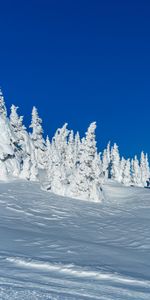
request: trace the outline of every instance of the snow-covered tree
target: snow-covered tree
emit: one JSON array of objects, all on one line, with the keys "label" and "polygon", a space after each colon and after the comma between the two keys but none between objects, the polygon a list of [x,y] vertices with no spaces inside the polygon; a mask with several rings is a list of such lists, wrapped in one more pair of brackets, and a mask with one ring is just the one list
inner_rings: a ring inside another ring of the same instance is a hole
[{"label": "snow-covered tree", "polygon": [[22,134],[22,140],[21,144],[22,150],[22,161],[20,177],[24,179],[35,181],[38,180],[38,169],[37,162],[35,156],[35,150],[33,142],[29,134],[28,134],[25,129],[21,134]]},{"label": "snow-covered tree", "polygon": [[147,153],[146,156],[142,150],[141,155],[140,164],[141,180],[142,185],[145,186],[147,185],[147,181],[149,180],[150,175],[149,166],[148,157]]},{"label": "snow-covered tree", "polygon": [[46,164],[45,167],[46,165],[46,169],[48,169],[52,159],[52,153],[50,140],[48,136],[46,138],[46,149],[45,153],[46,157]]},{"label": "snow-covered tree", "polygon": [[121,182],[121,174],[120,161],[120,157],[118,147],[116,143],[115,143],[111,150],[111,168],[110,172],[111,178],[119,182]]},{"label": "snow-covered tree", "polygon": [[133,160],[132,158],[131,165],[131,180],[133,185],[138,186],[142,186],[141,178],[141,174],[139,162],[137,158],[137,156],[135,156]]},{"label": "snow-covered tree", "polygon": [[75,160],[75,164],[77,164],[79,160],[79,155],[81,143],[81,141],[80,136],[78,131],[75,135],[74,144],[74,152]]},{"label": "snow-covered tree", "polygon": [[146,186],[149,186],[150,182],[150,167],[149,162],[148,155],[146,152],[145,159],[145,163],[146,175],[147,181],[146,182]]},{"label": "snow-covered tree", "polygon": [[110,142],[108,142],[106,150],[107,155],[107,159],[108,163],[109,164],[111,160],[111,153],[110,146]]},{"label": "snow-covered tree", "polygon": [[123,157],[122,156],[120,163],[120,169],[121,181],[123,184],[123,176],[124,170],[126,163],[126,159]]},{"label": "snow-covered tree", "polygon": [[31,138],[33,142],[35,150],[35,157],[37,164],[39,168],[44,169],[45,167],[46,162],[45,159],[45,150],[46,152],[45,142],[43,136],[43,129],[41,123],[42,125],[42,119],[39,117],[38,112],[36,107],[33,107],[32,112],[32,119],[31,123],[30,128],[32,128]]},{"label": "snow-covered tree", "polygon": [[58,129],[55,134],[52,140],[51,149],[51,160],[49,163],[48,170],[47,170],[49,185],[48,184],[48,189],[55,193],[57,192],[58,194],[65,195],[68,183],[67,164],[67,139],[69,132],[67,128],[67,124],[63,124],[65,125],[63,127]]},{"label": "snow-covered tree", "polygon": [[61,160],[63,163],[66,159],[67,140],[69,134],[69,130],[67,129],[67,125],[69,124],[65,123],[62,128],[57,129],[57,130],[54,136],[53,141],[55,144],[55,146],[59,154]]},{"label": "snow-covered tree", "polygon": [[18,108],[17,106],[13,105],[11,107],[11,111],[9,119],[10,120],[10,124],[14,133],[16,139],[14,143],[15,143],[15,146],[21,151],[18,151],[19,156],[21,155],[22,157],[23,153],[22,145],[23,143],[23,134],[26,129],[24,125],[23,124],[23,116],[19,116],[17,112]]},{"label": "snow-covered tree", "polygon": [[86,143],[85,138],[82,138],[78,155],[78,160],[76,164],[76,168],[73,175],[73,179],[71,185],[71,190],[74,197],[81,197],[87,199],[90,197],[89,187],[88,178],[88,174],[86,174],[86,164],[84,159],[85,151],[85,145]]},{"label": "snow-covered tree", "polygon": [[131,184],[131,166],[130,159],[126,159],[128,160],[124,160],[124,167],[122,162],[122,166],[123,168],[122,171],[122,183],[127,186],[130,186]]},{"label": "snow-covered tree", "polygon": [[98,201],[103,200],[102,187],[103,181],[104,183],[104,178],[102,168],[102,163],[99,152],[98,154],[97,152],[93,161],[93,167],[92,165],[94,172],[95,176],[94,177],[94,184],[93,182],[90,188],[90,198],[96,200],[94,201]]},{"label": "snow-covered tree", "polygon": [[57,147],[56,149],[55,141],[53,140],[52,139],[51,150],[51,158],[49,161],[48,167],[47,170],[48,181],[47,185],[47,189],[50,190],[55,193],[62,195],[64,195],[64,189],[65,189],[63,180],[62,169],[60,157],[58,151]]},{"label": "snow-covered tree", "polygon": [[0,162],[1,168],[1,172],[0,170],[1,178],[2,179],[4,178],[2,177],[13,176],[11,175],[17,176],[19,175],[20,167],[20,160],[18,154],[18,150],[15,144],[16,138],[13,132],[8,119],[2,115],[0,115],[0,158],[1,164]]},{"label": "snow-covered tree", "polygon": [[19,151],[18,152],[18,156],[19,156],[21,160],[20,169],[20,177],[26,179],[35,181],[36,180],[37,180],[38,175],[38,171],[37,164],[34,151],[34,144],[26,130],[25,126],[23,124],[23,117],[18,115],[17,111],[18,109],[19,108],[12,104],[11,109],[10,118],[10,122],[12,129],[15,134],[16,139],[15,144],[17,147]]},{"label": "snow-covered tree", "polygon": [[105,179],[108,179],[108,169],[109,165],[107,157],[107,151],[108,150],[104,149],[102,157],[102,166],[103,174]]},{"label": "snow-covered tree", "polygon": [[110,145],[110,141],[107,145],[107,147],[108,148],[104,149],[102,156],[102,168],[105,179],[107,179],[111,177],[110,170],[111,172],[111,166],[110,161],[111,163],[111,156]]},{"label": "snow-covered tree", "polygon": [[67,128],[68,123],[65,123],[62,128],[60,128],[57,130],[53,139],[53,143],[55,144],[56,151],[59,158],[61,171],[61,182],[64,182],[64,184],[68,182],[67,173],[67,141],[69,133],[69,130]]},{"label": "snow-covered tree", "polygon": [[10,123],[12,127],[14,132],[18,139],[18,141],[19,143],[21,139],[22,141],[22,131],[24,131],[26,129],[24,125],[23,124],[23,116],[19,116],[17,112],[18,108],[17,106],[13,105],[11,107],[10,119]]},{"label": "snow-covered tree", "polygon": [[74,134],[72,129],[69,134],[68,141],[66,149],[66,172],[68,181],[70,182],[75,166],[76,162],[75,151],[75,147]]},{"label": "snow-covered tree", "polygon": [[[4,98],[2,93],[0,90],[0,107],[1,127],[1,138],[4,134],[5,136],[4,140],[5,146],[5,148],[3,144],[3,149],[8,150],[8,146],[7,148],[6,145],[7,143],[9,145],[9,149],[11,149],[11,154],[6,152],[7,153],[5,159],[5,166],[7,170],[8,175],[19,176],[21,165],[21,154],[19,144],[19,140],[17,136],[18,133],[11,124],[11,120],[13,119],[9,120],[7,117],[7,110],[5,104]],[[2,127],[3,129],[3,134],[2,131]],[[7,155],[8,153],[8,157]]]},{"label": "snow-covered tree", "polygon": [[5,104],[5,102],[2,91],[0,88],[0,115],[4,117],[7,117],[7,110]]},{"label": "snow-covered tree", "polygon": [[98,169],[100,165],[97,155],[97,150],[96,146],[95,135],[96,123],[94,122],[90,124],[90,125],[87,132],[86,133],[86,137],[82,139],[79,152],[79,160],[77,163],[77,165],[72,184],[72,190],[74,194],[78,197],[81,197],[87,199],[92,199],[95,201],[100,201],[102,198],[100,182],[96,181]]}]

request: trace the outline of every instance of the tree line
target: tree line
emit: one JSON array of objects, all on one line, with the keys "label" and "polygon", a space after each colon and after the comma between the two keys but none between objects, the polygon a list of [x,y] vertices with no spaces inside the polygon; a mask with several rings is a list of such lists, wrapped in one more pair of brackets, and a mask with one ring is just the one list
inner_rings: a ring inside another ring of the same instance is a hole
[{"label": "tree line", "polygon": [[95,201],[99,201],[103,199],[102,184],[109,179],[112,179],[127,186],[137,186],[144,187],[149,185],[150,179],[150,170],[149,166],[148,155],[141,152],[140,162],[136,156],[132,159],[121,158],[118,147],[116,143],[112,146],[109,142],[107,146],[100,154],[97,148],[95,132],[96,128],[96,121],[90,124],[84,137],[81,138],[78,132],[74,134],[73,130],[69,130],[67,124],[64,124],[62,128],[57,129],[55,135],[51,139],[47,136],[45,141],[43,134],[42,121],[38,114],[37,108],[33,107],[32,111],[31,124],[28,131],[23,122],[23,117],[18,115],[18,107],[14,105],[11,106],[10,116],[8,116],[4,98],[0,90],[0,180],[7,180],[13,178],[20,178],[33,181],[40,181],[43,188],[60,195],[83,199],[89,199]]}]

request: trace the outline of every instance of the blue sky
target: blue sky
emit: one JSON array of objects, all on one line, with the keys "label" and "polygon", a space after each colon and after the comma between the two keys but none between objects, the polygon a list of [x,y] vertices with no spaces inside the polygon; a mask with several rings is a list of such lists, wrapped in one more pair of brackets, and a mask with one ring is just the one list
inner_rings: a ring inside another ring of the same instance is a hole
[{"label": "blue sky", "polygon": [[97,135],[98,145],[100,150],[105,147],[106,143],[110,140],[119,144],[121,155],[132,156],[143,149],[150,154],[150,131],[149,127],[150,103],[150,1],[87,1],[70,1],[33,0],[27,1],[6,0],[0,2],[0,84],[3,90],[8,108],[13,103],[20,107],[20,113],[25,116],[25,124],[29,123],[32,106],[36,105],[43,120],[43,126],[46,134],[53,135],[57,127],[61,126],[65,122],[69,122],[69,127],[80,131],[82,135],[91,121],[97,121]]}]

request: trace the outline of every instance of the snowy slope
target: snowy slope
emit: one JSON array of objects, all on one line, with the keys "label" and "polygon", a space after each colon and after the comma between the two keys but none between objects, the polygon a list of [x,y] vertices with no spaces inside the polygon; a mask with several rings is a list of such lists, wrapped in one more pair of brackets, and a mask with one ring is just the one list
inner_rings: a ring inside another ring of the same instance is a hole
[{"label": "snowy slope", "polygon": [[128,188],[112,182],[104,186],[105,201],[100,204],[60,197],[40,190],[39,184],[22,181],[15,181],[10,183],[0,183],[0,299],[38,300],[57,299],[69,299],[73,300],[82,299],[118,299],[122,300],[127,299],[150,299],[150,190],[141,188]]}]

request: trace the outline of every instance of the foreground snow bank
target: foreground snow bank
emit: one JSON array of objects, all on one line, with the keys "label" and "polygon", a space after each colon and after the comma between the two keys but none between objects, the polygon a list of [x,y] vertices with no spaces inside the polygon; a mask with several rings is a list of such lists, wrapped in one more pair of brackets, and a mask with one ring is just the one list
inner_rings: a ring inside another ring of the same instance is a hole
[{"label": "foreground snow bank", "polygon": [[105,201],[98,203],[87,202],[58,196],[42,191],[37,183],[16,181],[9,183],[0,183],[0,293],[0,299],[7,300],[21,299],[68,300],[86,300],[93,299],[114,300],[119,299],[134,300],[149,299],[150,289],[150,241],[149,237],[150,227],[150,191],[146,189],[124,187],[112,182],[104,186]]}]

